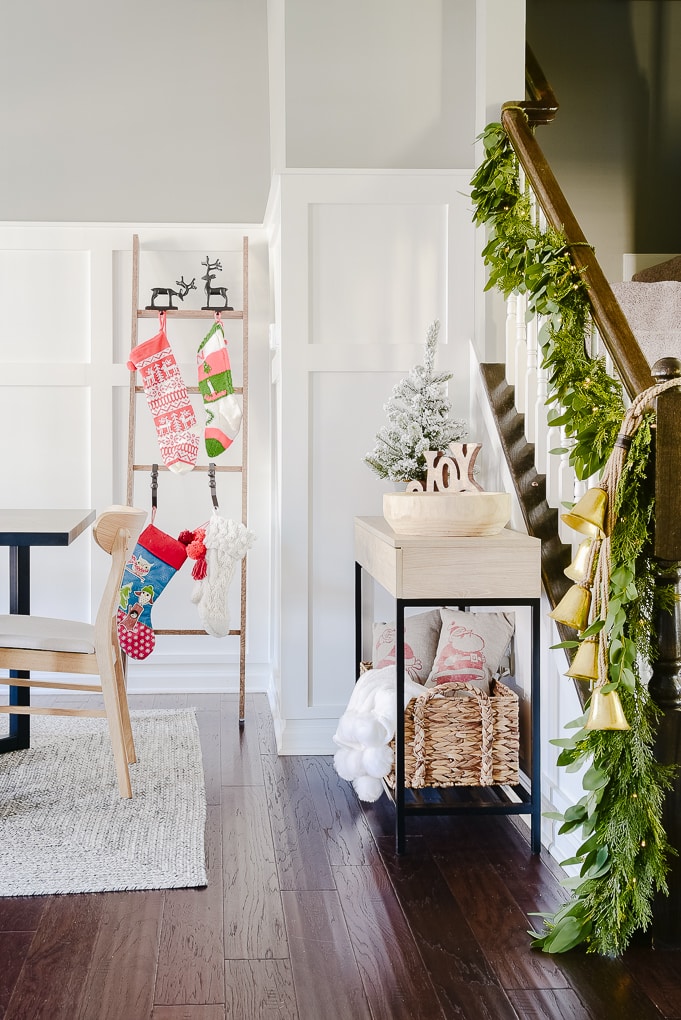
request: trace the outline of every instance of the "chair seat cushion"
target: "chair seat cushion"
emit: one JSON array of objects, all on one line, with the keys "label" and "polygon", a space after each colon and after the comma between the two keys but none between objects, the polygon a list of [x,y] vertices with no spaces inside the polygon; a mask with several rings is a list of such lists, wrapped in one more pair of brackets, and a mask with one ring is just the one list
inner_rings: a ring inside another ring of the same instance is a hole
[{"label": "chair seat cushion", "polygon": [[0,616],[0,648],[16,648],[63,652],[70,652],[91,654],[95,652],[95,629],[93,625],[81,622],[27,615],[12,614]]}]

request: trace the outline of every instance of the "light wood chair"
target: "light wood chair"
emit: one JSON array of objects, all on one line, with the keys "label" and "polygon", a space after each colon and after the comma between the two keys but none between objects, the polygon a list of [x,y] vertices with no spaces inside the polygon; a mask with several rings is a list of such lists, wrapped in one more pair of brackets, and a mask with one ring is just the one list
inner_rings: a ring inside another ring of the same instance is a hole
[{"label": "light wood chair", "polygon": [[112,557],[111,566],[94,624],[20,614],[0,615],[0,668],[22,671],[32,670],[51,673],[86,674],[99,677],[101,683],[69,682],[12,677],[0,681],[15,686],[100,692],[103,696],[104,709],[85,709],[33,706],[0,706],[2,713],[107,717],[120,795],[126,799],[132,796],[128,764],[136,762],[136,757],[127,700],[123,663],[117,635],[117,612],[122,575],[129,555],[133,548],[147,515],[145,510],[124,506],[112,506],[100,514],[93,526],[93,534],[98,545]]}]

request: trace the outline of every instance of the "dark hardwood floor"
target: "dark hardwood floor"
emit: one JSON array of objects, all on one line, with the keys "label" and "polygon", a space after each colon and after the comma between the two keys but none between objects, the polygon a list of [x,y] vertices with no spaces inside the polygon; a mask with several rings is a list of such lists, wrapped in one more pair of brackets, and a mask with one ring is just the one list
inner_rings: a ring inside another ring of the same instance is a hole
[{"label": "dark hardwood floor", "polygon": [[359,805],[350,786],[337,777],[330,757],[278,757],[265,695],[248,695],[245,729],[238,732],[236,695],[130,698],[132,708],[196,706],[204,756],[208,806],[207,839],[209,883],[207,889],[93,894],[0,899],[0,1016],[6,1020],[413,1020],[464,1018],[468,1020],[644,1020],[681,1018],[681,954],[635,946],[620,960],[602,959],[577,951],[555,958],[529,949],[528,913],[554,908],[563,899],[554,863],[546,856],[532,857],[523,824],[508,817],[408,818],[408,853],[394,855],[393,810],[385,796],[374,805]]}]

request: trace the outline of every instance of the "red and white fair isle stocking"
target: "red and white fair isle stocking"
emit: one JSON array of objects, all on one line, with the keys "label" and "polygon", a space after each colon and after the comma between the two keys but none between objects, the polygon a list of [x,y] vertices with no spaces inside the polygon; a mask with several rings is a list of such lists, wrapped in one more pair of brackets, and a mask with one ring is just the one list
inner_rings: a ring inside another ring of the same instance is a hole
[{"label": "red and white fair isle stocking", "polygon": [[197,434],[192,430],[196,423],[196,417],[190,402],[188,393],[166,335],[165,324],[166,315],[162,312],[159,317],[161,326],[158,334],[132,349],[126,366],[132,370],[138,369],[157,432],[161,456],[165,465],[173,472],[181,474],[191,470],[196,464],[199,441]]},{"label": "red and white fair isle stocking", "polygon": [[125,568],[120,588],[117,631],[121,648],[133,659],[144,659],[152,652],[155,644],[155,637],[151,621],[151,610],[168,583],[187,558],[186,545],[160,530],[152,523],[144,529]]}]

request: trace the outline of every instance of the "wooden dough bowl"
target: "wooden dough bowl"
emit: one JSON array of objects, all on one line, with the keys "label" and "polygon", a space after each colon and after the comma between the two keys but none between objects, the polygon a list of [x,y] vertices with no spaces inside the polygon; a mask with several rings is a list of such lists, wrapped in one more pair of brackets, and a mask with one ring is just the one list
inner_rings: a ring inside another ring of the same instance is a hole
[{"label": "wooden dough bowl", "polygon": [[390,526],[397,534],[440,537],[474,537],[498,534],[511,518],[511,494],[503,492],[465,491],[456,493],[442,492],[425,492],[417,493],[399,492],[385,493],[383,497],[383,515]]}]

